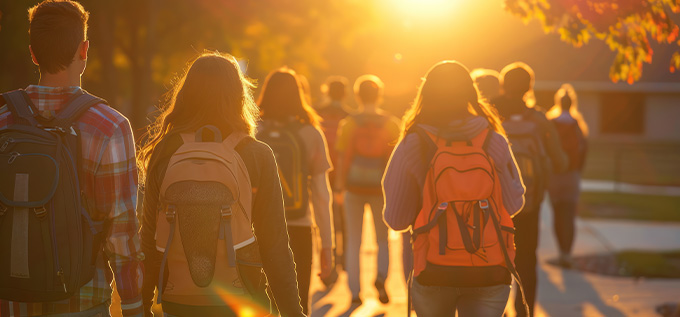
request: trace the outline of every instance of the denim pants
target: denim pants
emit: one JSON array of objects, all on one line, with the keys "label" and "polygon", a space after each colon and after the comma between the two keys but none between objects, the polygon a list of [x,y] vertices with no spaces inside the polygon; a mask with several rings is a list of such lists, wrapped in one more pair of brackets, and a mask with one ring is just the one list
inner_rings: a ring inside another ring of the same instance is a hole
[{"label": "denim pants", "polygon": [[109,309],[111,302],[112,301],[108,300],[103,303],[96,305],[91,308],[87,310],[75,313],[54,314],[48,316],[55,317],[107,317],[111,316]]},{"label": "denim pants", "polygon": [[344,201],[345,213],[345,232],[347,236],[346,261],[346,270],[348,277],[348,283],[353,298],[359,297],[360,289],[360,248],[362,240],[362,230],[365,204],[369,205],[372,213],[378,249],[378,268],[377,281],[384,282],[387,276],[389,263],[388,240],[388,229],[383,220],[382,212],[384,204],[384,200],[382,195],[360,195],[349,192],[345,192]]},{"label": "denim pants", "polygon": [[510,292],[510,285],[504,284],[486,287],[456,287],[434,286],[424,286],[420,284],[414,279],[411,292],[412,296],[413,306],[417,315],[424,317],[455,316],[456,310],[459,317],[465,317],[469,316],[480,317],[497,317],[503,315],[508,299]]},{"label": "denim pants", "polygon": [[572,249],[575,232],[575,222],[578,206],[578,201],[580,193],[580,183],[581,179],[580,172],[576,171],[570,171],[565,173],[552,175],[548,189],[554,215],[554,229],[561,255],[562,254],[570,254]]}]

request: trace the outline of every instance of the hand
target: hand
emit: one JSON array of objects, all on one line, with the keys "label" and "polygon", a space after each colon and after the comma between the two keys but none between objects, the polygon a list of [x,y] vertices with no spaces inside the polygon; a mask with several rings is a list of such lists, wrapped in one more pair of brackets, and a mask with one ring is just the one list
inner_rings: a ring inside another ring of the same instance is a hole
[{"label": "hand", "polygon": [[332,272],[333,266],[333,250],[330,248],[322,248],[320,256],[320,263],[321,271],[318,276],[323,280],[329,278]]},{"label": "hand", "polygon": [[333,202],[339,205],[343,205],[344,200],[344,196],[342,192],[338,191],[334,191],[333,194]]}]

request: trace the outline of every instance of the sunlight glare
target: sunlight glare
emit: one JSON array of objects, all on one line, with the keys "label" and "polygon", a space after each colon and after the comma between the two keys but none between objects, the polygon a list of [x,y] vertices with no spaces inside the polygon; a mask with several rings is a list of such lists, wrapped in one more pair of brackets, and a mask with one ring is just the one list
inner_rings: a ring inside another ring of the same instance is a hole
[{"label": "sunlight glare", "polygon": [[458,1],[459,0],[392,0],[392,3],[395,3],[401,13],[410,17],[428,19],[435,17],[441,17],[448,16],[451,12],[451,10]]}]

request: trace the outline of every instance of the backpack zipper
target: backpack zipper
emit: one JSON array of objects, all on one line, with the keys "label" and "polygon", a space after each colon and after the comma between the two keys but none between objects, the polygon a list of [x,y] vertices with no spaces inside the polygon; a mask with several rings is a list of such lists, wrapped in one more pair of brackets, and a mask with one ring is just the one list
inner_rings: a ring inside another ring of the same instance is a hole
[{"label": "backpack zipper", "polygon": [[4,152],[9,145],[10,143],[14,142],[13,138],[10,137],[4,142],[2,146],[0,146],[0,152]]}]

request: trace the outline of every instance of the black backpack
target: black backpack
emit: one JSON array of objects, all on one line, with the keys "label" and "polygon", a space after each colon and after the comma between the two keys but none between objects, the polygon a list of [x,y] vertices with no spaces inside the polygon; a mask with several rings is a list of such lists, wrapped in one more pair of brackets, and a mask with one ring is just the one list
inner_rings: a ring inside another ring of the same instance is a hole
[{"label": "black backpack", "polygon": [[541,137],[538,123],[531,118],[533,109],[527,109],[524,113],[510,116],[502,123],[511,144],[511,148],[521,174],[523,182],[526,188],[525,201],[523,212],[537,212],[544,197],[548,179],[547,156]]},{"label": "black backpack", "polygon": [[271,120],[267,120],[262,123],[257,135],[257,139],[262,141],[269,145],[275,155],[284,199],[285,210],[287,219],[297,219],[305,216],[308,208],[309,199],[308,185],[310,174],[305,153],[304,144],[301,139],[298,132],[303,126],[303,124],[295,120],[288,122],[282,122]]},{"label": "black backpack", "polygon": [[80,142],[79,131],[74,124],[78,117],[93,105],[106,102],[85,92],[74,95],[67,103],[66,107],[49,120],[37,115],[35,108],[25,90],[16,90],[2,95],[14,119],[14,124],[0,128],[0,223],[0,299],[21,302],[47,302],[67,299],[93,278],[96,258],[102,245],[104,223],[94,223],[86,210],[87,203],[80,187],[79,173],[80,161]]}]

